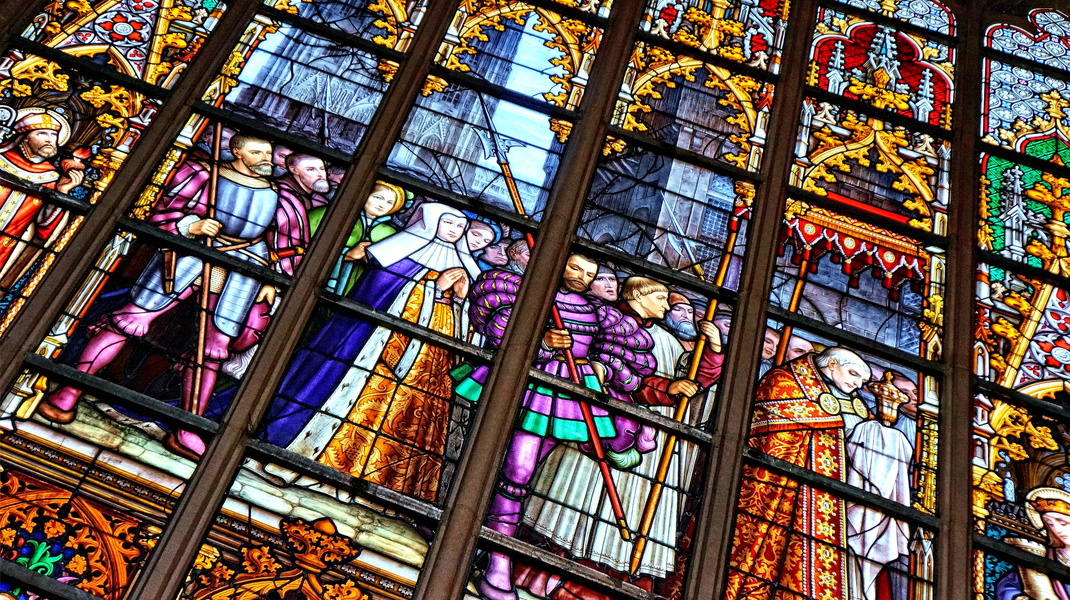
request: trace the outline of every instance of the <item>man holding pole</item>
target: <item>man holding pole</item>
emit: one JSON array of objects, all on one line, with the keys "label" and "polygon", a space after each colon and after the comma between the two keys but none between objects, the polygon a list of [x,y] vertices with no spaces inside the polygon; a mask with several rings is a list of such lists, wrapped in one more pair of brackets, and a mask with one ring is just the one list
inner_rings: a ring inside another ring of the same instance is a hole
[{"label": "man holding pole", "polygon": [[[515,536],[533,476],[553,449],[563,443],[581,444],[596,456],[602,477],[602,493],[611,499],[615,513],[620,512],[620,502],[608,464],[623,470],[637,464],[640,454],[653,449],[653,436],[635,423],[550,389],[532,386],[524,394],[518,425],[513,432],[497,488],[488,512],[487,526],[506,535]],[[592,301],[585,295],[597,272],[597,263],[581,255],[575,254],[568,258],[561,287],[554,298],[555,325],[545,333],[534,363],[535,367],[557,377],[565,378],[625,400],[654,369],[651,338],[638,324],[615,307]],[[488,600],[516,600],[518,596],[513,584],[512,561],[507,554],[492,552],[487,572],[478,584],[479,592]],[[486,298],[471,297],[473,304],[496,305],[484,313],[507,319],[516,296],[499,291]],[[497,345],[496,330],[477,321],[475,325],[493,345]],[[631,535],[621,513],[616,519],[622,537]]]},{"label": "man holding pole", "polygon": [[[669,447],[669,435],[660,431],[656,436],[657,450],[643,454],[639,463],[631,471],[619,473],[616,482],[621,496],[626,520],[637,533],[633,540],[622,540],[612,526],[612,515],[603,495],[596,493],[601,484],[593,461],[573,448],[560,447],[549,460],[555,469],[544,469],[535,486],[538,493],[530,502],[525,513],[525,522],[576,556],[599,562],[618,572],[638,576],[665,577],[676,569],[677,526],[684,507],[684,497],[697,457],[697,449],[676,443]],[[692,315],[689,323],[692,341],[697,328],[706,336],[696,373],[690,374],[690,355],[677,334],[670,330],[665,319],[671,305],[690,304],[686,297],[672,292],[663,284],[645,277],[633,276],[624,281],[620,311],[637,321],[652,338],[656,368],[631,395],[636,403],[650,405],[652,410],[673,419],[681,399],[698,395],[719,379],[722,362],[720,332],[710,320],[704,320],[696,327]],[[684,421],[694,426],[701,418],[705,403],[698,399],[686,409]],[[669,457],[662,466],[662,455]]]},{"label": "man holding pole", "polygon": [[[234,351],[242,351],[253,345],[268,323],[268,310],[278,290],[247,276],[204,263],[200,258],[160,248],[134,283],[129,304],[103,317],[91,330],[92,334],[75,367],[92,375],[113,361],[129,338],[144,336],[158,317],[171,310],[183,299],[195,297],[200,305],[195,351],[182,360],[182,408],[203,415],[221,364]],[[272,173],[272,145],[269,141],[236,133],[229,142],[234,161],[209,164],[190,160],[178,168],[170,187],[155,204],[149,222],[175,235],[196,239],[233,258],[292,274],[307,242],[308,221],[304,205],[281,198],[268,178]],[[54,422],[72,422],[81,390],[66,385],[44,399],[37,412]],[[193,432],[179,431],[165,439],[165,446],[177,453],[195,460],[205,449],[203,440]],[[217,135],[213,153],[218,159],[220,139]]]}]

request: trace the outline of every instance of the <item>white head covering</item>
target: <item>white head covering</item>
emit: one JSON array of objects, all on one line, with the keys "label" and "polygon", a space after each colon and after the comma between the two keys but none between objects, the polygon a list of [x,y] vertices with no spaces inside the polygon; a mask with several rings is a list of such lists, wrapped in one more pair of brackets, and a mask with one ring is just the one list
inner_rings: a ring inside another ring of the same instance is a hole
[{"label": "white head covering", "polygon": [[385,268],[407,258],[431,270],[442,272],[452,268],[463,267],[473,280],[480,272],[468,249],[466,236],[462,235],[460,239],[452,244],[437,237],[440,218],[447,215],[467,220],[467,216],[460,211],[439,203],[434,202],[421,205],[410,219],[405,229],[390,236],[383,240],[368,247],[367,251]]}]

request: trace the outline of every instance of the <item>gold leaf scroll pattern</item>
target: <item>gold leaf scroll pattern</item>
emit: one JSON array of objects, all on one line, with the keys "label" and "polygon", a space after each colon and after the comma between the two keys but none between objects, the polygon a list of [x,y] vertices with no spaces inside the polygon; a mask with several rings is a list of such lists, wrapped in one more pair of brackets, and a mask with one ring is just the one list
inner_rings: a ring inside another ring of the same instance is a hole
[{"label": "gold leaf scroll pattern", "polygon": [[[1027,439],[1031,448],[1038,450],[1058,451],[1059,447],[1052,435],[1051,427],[1035,425],[1032,415],[1025,411],[997,399],[992,401],[994,406],[989,415],[989,423],[995,433],[991,446],[993,453],[1004,450],[1012,461],[1022,461],[1031,458],[1022,444],[1011,440],[1012,437],[1023,443]],[[988,462],[994,463],[996,457],[992,456]]]},{"label": "gold leaf scroll pattern", "polygon": [[118,600],[133,577],[141,561],[154,542],[154,537],[143,529],[140,521],[123,512],[109,510],[59,487],[40,482],[24,474],[7,471],[0,474],[0,547],[12,548],[20,529],[24,531],[35,530],[46,538],[74,551],[74,555],[63,567],[64,571],[78,578],[76,587],[106,600]]},{"label": "gold leaf scroll pattern", "polygon": [[[833,172],[852,173],[852,161],[861,167],[875,167],[877,171],[885,173],[897,173],[901,176],[893,184],[893,188],[911,196],[902,206],[917,214],[909,221],[912,226],[931,230],[933,225],[933,210],[931,205],[936,198],[929,179],[936,173],[924,156],[907,160],[900,151],[911,146],[907,132],[902,130],[887,130],[883,121],[872,119],[860,122],[855,114],[849,112],[839,126],[847,131],[846,135],[835,132],[827,125],[811,134],[818,141],[817,148],[808,155],[808,162],[798,174],[803,189],[823,196],[828,194],[820,182],[833,183],[837,181],[837,175]],[[875,165],[870,157],[874,150],[877,156]]]},{"label": "gold leaf scroll pattern", "polygon": [[[241,548],[242,565],[228,565],[222,561],[219,550],[211,546],[203,546],[195,562],[193,576],[195,588],[190,597],[196,600],[259,600],[272,591],[283,597],[287,592],[298,591],[310,600],[366,600],[370,597],[351,579],[343,579],[331,573],[332,569],[350,561],[360,554],[362,548],[349,538],[339,535],[331,519],[323,518],[310,523],[297,519],[282,520],[279,530],[286,542],[287,552],[263,546],[246,546]],[[284,570],[284,563],[290,563],[293,568]],[[231,567],[240,568],[238,573]]]},{"label": "gold leaf scroll pattern", "polygon": [[[455,14],[454,21],[439,53],[439,60],[446,68],[463,72],[470,72],[470,66],[464,62],[465,57],[479,54],[475,44],[490,42],[488,28],[497,31],[504,31],[508,20],[523,28],[527,15],[535,13],[534,31],[552,34],[551,39],[545,41],[544,46],[560,52],[560,56],[551,59],[550,63],[564,70],[565,75],[551,74],[549,80],[562,88],[560,92],[545,92],[543,98],[561,108],[576,109],[583,95],[583,86],[574,84],[575,75],[587,73],[601,34],[581,21],[564,18],[556,13],[511,0],[465,0]],[[430,77],[423,91],[425,96],[445,89],[447,83],[439,78]]]},{"label": "gold leaf scroll pattern", "polygon": [[748,76],[732,74],[729,70],[704,63],[693,58],[677,55],[657,46],[638,47],[631,60],[635,75],[630,87],[631,101],[623,115],[622,128],[632,131],[647,131],[647,126],[636,118],[637,113],[648,113],[653,110],[647,101],[662,98],[663,90],[675,88],[677,84],[675,79],[682,78],[694,83],[698,68],[705,67],[708,72],[704,87],[725,92],[725,97],[718,100],[718,104],[732,109],[734,114],[726,119],[727,123],[741,128],[740,133],[729,136],[729,140],[738,145],[742,151],[723,157],[739,168],[747,168],[757,154],[750,141],[758,125],[759,113],[754,103],[755,95],[763,84]]}]

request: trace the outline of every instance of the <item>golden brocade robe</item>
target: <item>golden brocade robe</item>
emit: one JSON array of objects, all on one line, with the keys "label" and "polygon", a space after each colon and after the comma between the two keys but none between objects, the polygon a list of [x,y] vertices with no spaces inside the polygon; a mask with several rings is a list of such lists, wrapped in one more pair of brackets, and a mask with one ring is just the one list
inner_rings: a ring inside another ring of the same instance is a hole
[{"label": "golden brocade robe", "polygon": [[[418,353],[408,369],[398,373],[400,363],[412,339],[397,332],[392,332],[345,422],[330,441],[318,461],[338,470],[400,492],[430,501],[436,500],[447,438],[450,413],[452,355],[443,348],[420,343]],[[417,323],[425,302],[433,302],[429,328],[452,337],[455,332],[455,315],[450,296],[438,300],[426,297],[438,273],[430,270],[412,289],[401,316],[406,321]]]},{"label": "golden brocade robe", "polygon": [[[845,501],[831,494],[808,486],[763,468],[744,465],[726,600],[779,600],[844,600],[847,596]],[[767,373],[759,385],[748,445],[764,453],[837,480],[846,478],[843,417],[823,410],[818,398],[831,392],[813,363],[812,355],[806,355]]]}]

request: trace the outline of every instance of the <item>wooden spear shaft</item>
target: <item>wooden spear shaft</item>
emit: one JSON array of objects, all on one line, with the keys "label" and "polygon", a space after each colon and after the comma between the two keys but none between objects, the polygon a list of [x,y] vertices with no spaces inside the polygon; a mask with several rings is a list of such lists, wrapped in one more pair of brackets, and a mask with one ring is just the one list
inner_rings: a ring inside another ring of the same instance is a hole
[{"label": "wooden spear shaft", "polygon": [[[634,576],[638,572],[661,497],[674,454],[678,438],[675,434],[669,434],[660,457],[654,483],[648,496],[638,530],[637,538],[630,561],[630,571]],[[714,281],[715,285],[721,286],[726,278],[731,261],[731,254],[738,236],[738,219],[733,216],[731,229],[726,244],[726,251],[722,257]],[[688,380],[696,380],[707,341],[706,335],[700,335],[693,350],[688,372]],[[691,396],[682,396],[674,412],[673,419],[678,422],[684,422],[692,400]],[[711,299],[702,321],[712,322],[717,305],[717,299]]]},{"label": "wooden spear shaft", "polygon": [[[210,299],[212,267],[206,260],[202,260],[202,273],[199,294],[198,336],[196,348],[191,404],[191,412],[197,415],[202,414],[201,397],[204,368],[206,337]],[[219,165],[221,151],[222,129],[221,123],[217,122],[213,125],[212,156],[206,214],[206,219],[214,219],[214,206],[218,191]],[[212,248],[212,236],[205,236],[205,245]]]},{"label": "wooden spear shaft", "polygon": [[[622,504],[605,455],[600,434],[598,433],[593,414],[588,403],[583,400],[577,400],[590,440],[594,450],[599,468],[621,537],[625,541],[629,541],[633,538],[626,522]],[[516,212],[520,216],[527,216],[522,202],[508,162],[504,160],[498,161]],[[571,380],[578,385],[583,385],[571,348],[564,348],[563,352]],[[561,330],[565,329],[558,307],[554,303],[551,307],[551,317],[555,328]],[[530,251],[534,249],[535,244],[533,235],[527,232],[524,236]]]}]

